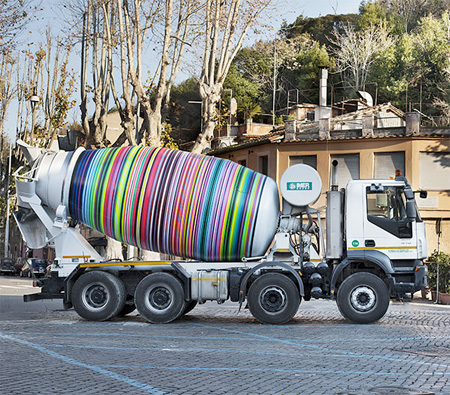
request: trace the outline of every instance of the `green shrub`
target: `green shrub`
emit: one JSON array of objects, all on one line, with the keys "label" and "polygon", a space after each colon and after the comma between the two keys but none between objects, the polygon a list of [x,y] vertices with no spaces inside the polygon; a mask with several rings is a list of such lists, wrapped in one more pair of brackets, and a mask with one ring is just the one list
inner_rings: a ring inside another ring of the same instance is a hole
[{"label": "green shrub", "polygon": [[436,290],[437,286],[437,267],[439,262],[439,292],[444,293],[450,293],[450,255],[446,253],[442,252],[438,255],[437,251],[434,251],[432,255],[430,255],[426,261],[428,268],[429,272],[428,274],[429,286],[432,290]]}]

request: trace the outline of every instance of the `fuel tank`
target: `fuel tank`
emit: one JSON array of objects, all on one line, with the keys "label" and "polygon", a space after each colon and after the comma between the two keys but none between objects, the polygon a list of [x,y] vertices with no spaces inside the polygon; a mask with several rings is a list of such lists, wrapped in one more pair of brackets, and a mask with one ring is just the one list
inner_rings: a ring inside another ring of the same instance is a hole
[{"label": "fuel tank", "polygon": [[279,214],[279,201],[277,185],[272,179],[229,160],[163,148],[154,148],[138,146],[92,150],[79,149],[72,153],[61,152],[47,155],[40,162],[37,173],[38,182],[37,193],[44,203],[56,210],[59,204],[65,205],[71,217],[119,241],[148,250],[205,261],[233,261],[264,255],[268,248],[277,229]]}]

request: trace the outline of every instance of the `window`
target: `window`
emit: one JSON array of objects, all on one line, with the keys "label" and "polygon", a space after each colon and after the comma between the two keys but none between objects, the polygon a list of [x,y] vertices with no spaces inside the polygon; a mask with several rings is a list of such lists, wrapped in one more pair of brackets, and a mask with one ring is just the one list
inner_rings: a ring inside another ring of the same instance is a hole
[{"label": "window", "polygon": [[331,162],[338,160],[337,172],[338,184],[339,188],[345,187],[350,180],[356,179],[360,179],[360,161],[359,154],[341,154],[337,155],[331,155]]},{"label": "window", "polygon": [[238,164],[246,167],[247,165],[247,161],[244,159],[240,160],[237,161]]},{"label": "window", "polygon": [[258,170],[261,173],[265,175],[268,175],[268,156],[266,155],[259,157]]},{"label": "window", "polygon": [[307,111],[306,115],[306,119],[309,121],[310,121],[314,122],[315,120],[315,111]]},{"label": "window", "polygon": [[426,190],[450,190],[450,152],[443,152],[439,153],[435,152],[420,152],[420,188]]},{"label": "window", "polygon": [[402,188],[392,187],[386,187],[381,191],[372,192],[368,186],[367,191],[367,213],[368,221],[396,236],[400,238],[412,238],[412,229],[410,223],[407,218],[406,203],[406,198]]},{"label": "window", "polygon": [[405,175],[405,152],[389,152],[387,153],[375,153],[375,160],[374,179],[388,179],[395,176],[395,170],[401,170],[401,174]]},{"label": "window", "polygon": [[310,155],[308,156],[290,156],[289,159],[289,166],[292,166],[296,164],[305,164],[310,166],[317,170],[317,156],[315,155]]}]

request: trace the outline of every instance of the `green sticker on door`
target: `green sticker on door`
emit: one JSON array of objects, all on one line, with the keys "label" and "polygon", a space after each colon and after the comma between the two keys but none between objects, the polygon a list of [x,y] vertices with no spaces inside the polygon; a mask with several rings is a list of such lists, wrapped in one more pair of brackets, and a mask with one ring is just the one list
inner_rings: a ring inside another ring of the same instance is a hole
[{"label": "green sticker on door", "polygon": [[352,246],[355,247],[355,248],[359,246],[359,242],[357,240],[353,240],[352,242]]}]

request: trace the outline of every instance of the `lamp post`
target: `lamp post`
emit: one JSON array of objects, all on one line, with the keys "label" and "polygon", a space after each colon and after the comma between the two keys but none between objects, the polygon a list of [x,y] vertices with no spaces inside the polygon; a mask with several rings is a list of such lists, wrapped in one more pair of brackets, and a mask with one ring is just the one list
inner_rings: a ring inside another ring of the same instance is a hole
[{"label": "lamp post", "polygon": [[5,232],[4,249],[4,256],[7,257],[11,257],[9,254],[9,220],[10,216],[9,215],[10,207],[9,184],[11,169],[12,146],[10,142],[9,150],[8,167],[8,171],[6,177],[6,216]]},{"label": "lamp post", "polygon": [[35,88],[33,91],[33,95],[29,99],[31,107],[32,117],[31,134],[30,138],[31,142],[31,145],[33,145],[34,136],[35,118],[35,109],[37,104],[40,100],[39,96],[37,96]]}]

